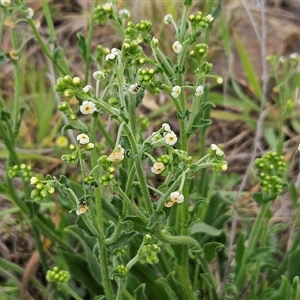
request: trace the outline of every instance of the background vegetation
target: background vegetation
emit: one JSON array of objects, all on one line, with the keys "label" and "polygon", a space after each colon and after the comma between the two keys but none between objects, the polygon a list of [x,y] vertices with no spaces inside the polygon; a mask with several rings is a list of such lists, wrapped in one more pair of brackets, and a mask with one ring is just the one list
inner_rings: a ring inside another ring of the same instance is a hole
[{"label": "background vegetation", "polygon": [[[295,32],[298,25],[292,21],[299,9],[288,3],[268,2],[258,9],[249,2],[193,1],[192,12],[200,10],[205,14],[212,13],[215,18],[213,25],[198,38],[210,46],[209,59],[214,65],[213,73],[223,76],[223,85],[210,84],[209,99],[217,106],[210,111],[212,122],[203,136],[207,147],[213,143],[219,144],[226,155],[228,170],[224,173],[201,172],[197,174],[195,190],[209,201],[198,217],[210,226],[197,230],[196,239],[203,245],[208,242],[224,244],[224,248],[212,244],[211,256],[208,260],[219,293],[213,296],[207,277],[201,277],[203,283],[198,287],[198,276],[191,275],[193,287],[199,290],[198,299],[288,299],[299,299],[299,251],[298,246],[299,208],[298,197],[300,180],[298,150],[300,126],[299,115],[299,87],[300,77],[297,52],[299,38]],[[92,266],[94,262],[92,241],[84,238],[79,229],[71,226],[77,222],[66,196],[56,193],[46,198],[39,205],[24,203],[31,189],[20,163],[30,166],[34,173],[56,176],[65,175],[71,183],[73,189],[79,193],[82,176],[80,169],[61,160],[61,156],[67,152],[69,143],[76,144],[76,137],[72,131],[66,131],[66,140],[60,129],[67,124],[66,118],[57,108],[63,99],[55,92],[56,81],[64,70],[87,81],[98,67],[93,60],[87,64],[78,41],[89,34],[93,1],[50,1],[47,5],[42,1],[24,1],[24,7],[31,7],[34,12],[32,19],[26,19],[22,10],[7,18],[2,5],[0,12],[0,71],[0,108],[1,132],[16,137],[8,140],[4,134],[0,135],[0,225],[0,299],[72,299],[68,289],[57,290],[55,285],[46,281],[46,272],[55,265],[72,273],[68,287],[83,299],[91,299],[102,292],[102,286],[97,281],[100,271]],[[151,31],[160,41],[160,49],[171,59],[177,57],[172,48],[175,30],[164,23],[164,16],[171,13],[176,21],[181,18],[183,7],[181,1],[118,1],[115,7],[130,9],[132,21],[151,20],[153,25]],[[276,201],[270,202],[261,216],[262,199],[258,196],[261,180],[253,168],[255,160],[269,151],[275,151],[284,158],[287,168],[282,176],[285,186]],[[177,133],[179,128],[175,107],[165,93],[144,96],[136,114],[146,116],[150,123],[144,135],[149,135],[167,121]],[[132,269],[132,286],[148,282],[146,292],[141,288],[133,292],[135,299],[166,299],[167,284],[172,287],[177,284],[176,276],[161,279],[158,290],[155,281],[160,271],[141,265]],[[98,44],[110,48],[121,48],[122,38],[113,22],[108,21],[105,27],[95,25],[90,50],[94,54]],[[278,21],[277,34],[285,33],[285,38],[281,43],[269,44],[268,30],[273,33],[275,10],[282,22],[290,24],[290,32]],[[252,246],[248,244],[254,224],[268,228],[260,240],[255,239]],[[195,159],[199,154],[202,136],[196,136],[190,143],[189,154]],[[109,136],[98,136],[99,148],[104,150],[111,141]],[[248,265],[251,279],[244,283],[239,271]],[[105,215],[107,221],[116,219],[115,213],[108,206]],[[35,36],[32,21],[37,25],[45,50]],[[195,274],[201,267],[193,261],[189,261]],[[116,126],[104,117],[103,127]],[[11,178],[11,167],[15,165],[21,166]],[[68,241],[58,233],[67,228]],[[79,255],[70,256],[67,251],[70,247]],[[187,78],[193,78],[192,70],[187,69]],[[55,64],[46,54],[53,53]],[[180,300],[180,288],[174,292]],[[151,182],[160,184],[159,179],[153,178]],[[247,19],[249,28],[240,20]],[[15,5],[23,5],[23,1],[15,1]],[[132,299],[129,292],[123,299]],[[116,134],[118,128],[108,128]],[[130,251],[137,248],[135,243]],[[251,49],[247,41],[254,45]],[[39,210],[39,219],[35,216]]]}]

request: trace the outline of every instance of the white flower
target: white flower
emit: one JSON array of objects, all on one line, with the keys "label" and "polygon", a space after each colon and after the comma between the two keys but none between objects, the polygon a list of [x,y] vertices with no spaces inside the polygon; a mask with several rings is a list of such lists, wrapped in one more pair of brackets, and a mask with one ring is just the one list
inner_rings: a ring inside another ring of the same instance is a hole
[{"label": "white flower", "polygon": [[298,151],[300,151],[300,143],[298,146]]},{"label": "white flower", "polygon": [[172,88],[172,92],[171,93],[172,97],[177,98],[181,92],[181,87],[177,85]]},{"label": "white flower", "polygon": [[169,132],[171,132],[172,131],[169,124],[168,123],[164,123],[163,122],[162,127],[164,130],[164,131]]},{"label": "white flower", "polygon": [[110,161],[115,162],[119,162],[123,160],[124,159],[124,155],[125,151],[124,148],[123,148],[119,145],[118,144],[118,148],[112,152],[109,156]]},{"label": "white flower", "polygon": [[35,185],[39,182],[39,181],[38,177],[31,177],[30,182],[30,184]]},{"label": "white flower", "polygon": [[83,144],[88,144],[89,142],[89,137],[85,134],[79,134],[77,137],[77,142],[78,140],[80,144],[85,145]]},{"label": "white flower", "polygon": [[215,151],[217,156],[224,156],[224,152],[216,145],[215,144],[211,144],[211,150]]},{"label": "white flower", "polygon": [[92,87],[90,85],[86,85],[83,89],[83,92],[88,93],[91,89]]},{"label": "white flower", "polygon": [[182,50],[182,45],[179,41],[175,41],[172,46],[173,49],[176,54],[177,52],[177,54],[181,52]]},{"label": "white flower", "polygon": [[139,90],[141,86],[139,84],[135,83],[136,84],[131,84],[129,87],[129,92],[132,94],[136,94]]},{"label": "white flower", "polygon": [[159,174],[163,172],[165,168],[165,165],[161,162],[156,162],[151,168],[151,172],[155,174]]},{"label": "white flower", "polygon": [[105,76],[104,72],[99,70],[100,71],[95,71],[93,74],[93,76],[95,80],[100,81],[100,80],[105,78]]},{"label": "white flower", "polygon": [[299,54],[294,52],[295,53],[291,53],[290,56],[291,59],[297,59]]},{"label": "white flower", "polygon": [[81,105],[80,106],[80,110],[82,114],[93,114],[97,109],[95,104],[91,101],[83,101]]},{"label": "white flower", "polygon": [[223,79],[221,77],[217,77],[216,80],[217,84],[222,84],[223,83]]},{"label": "white flower", "polygon": [[171,14],[167,14],[164,18],[164,23],[167,24],[171,24],[173,20],[173,18]]},{"label": "white flower", "polygon": [[32,8],[28,7],[27,12],[27,17],[28,19],[32,19],[32,18],[34,14],[34,12]]},{"label": "white flower", "polygon": [[103,5],[103,9],[106,11],[111,11],[112,9],[112,3],[106,3]]},{"label": "white flower", "polygon": [[1,5],[6,6],[10,4],[12,2],[9,0],[1,0]]},{"label": "white flower", "polygon": [[279,58],[279,62],[282,63],[284,63],[286,59],[285,56],[280,56]]},{"label": "white flower", "polygon": [[173,191],[170,195],[171,200],[174,204],[174,202],[178,203],[182,203],[184,201],[184,197],[183,194],[179,193],[181,192],[176,191],[174,193]]},{"label": "white flower", "polygon": [[164,138],[166,143],[167,144],[172,146],[173,145],[177,142],[177,138],[176,134],[172,131],[168,133],[167,133]]},{"label": "white flower", "polygon": [[130,17],[130,13],[129,10],[125,9],[121,9],[119,12],[119,15],[120,17],[125,19]]},{"label": "white flower", "polygon": [[197,86],[195,94],[195,96],[201,96],[203,94],[204,90],[202,85],[198,85],[200,86]]},{"label": "white flower", "polygon": [[214,20],[214,16],[213,18],[211,14],[209,14],[206,16],[206,20],[210,23]]},{"label": "white flower", "polygon": [[120,50],[116,48],[112,48],[110,53],[106,55],[106,58],[105,56],[106,61],[113,60],[117,57],[115,56],[118,56],[120,52]]}]

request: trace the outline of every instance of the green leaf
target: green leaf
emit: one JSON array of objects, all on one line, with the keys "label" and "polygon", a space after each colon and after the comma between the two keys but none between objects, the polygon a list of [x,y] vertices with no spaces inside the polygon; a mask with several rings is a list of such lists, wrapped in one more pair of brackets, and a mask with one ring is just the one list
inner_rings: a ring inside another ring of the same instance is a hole
[{"label": "green leaf", "polygon": [[300,249],[298,248],[288,256],[287,274],[287,278],[288,278],[290,282],[292,282],[295,276],[299,276],[300,264]]},{"label": "green leaf", "polygon": [[140,217],[136,216],[132,216],[130,215],[121,220],[124,222],[129,221],[132,225],[132,229],[142,235],[149,233],[149,230],[146,229],[145,224]]},{"label": "green leaf", "polygon": [[241,233],[238,238],[237,241],[236,246],[236,250],[235,260],[236,262],[235,271],[236,277],[239,272],[242,263],[243,255],[244,257],[245,245],[245,234],[243,233]]},{"label": "green leaf", "polygon": [[148,224],[146,228],[151,230],[151,229],[155,228],[154,227],[157,223],[161,223],[164,222],[165,218],[165,212],[163,211],[159,211],[161,212],[154,211],[154,212],[150,217],[149,223]]},{"label": "green leaf", "polygon": [[252,66],[252,63],[242,42],[237,33],[234,30],[234,35],[238,52],[240,57],[241,63],[243,67],[243,69],[251,90],[255,95],[256,97],[260,98],[262,94],[262,92],[261,87],[256,74]]},{"label": "green leaf", "polygon": [[148,298],[145,293],[145,289],[146,285],[147,284],[143,283],[139,285],[134,291],[134,299],[144,300],[148,300]]},{"label": "green leaf", "polygon": [[133,231],[128,233],[124,231],[122,231],[118,240],[114,243],[108,245],[108,249],[111,251],[112,251],[116,249],[121,248],[127,245],[128,245],[129,241],[138,233]]},{"label": "green leaf", "polygon": [[113,195],[111,203],[114,208],[115,212],[119,215],[121,215],[123,207],[123,203],[121,199],[118,197],[114,195]]},{"label": "green leaf", "polygon": [[264,136],[268,143],[270,147],[271,148],[275,148],[275,150],[278,142],[278,136],[276,136],[275,131],[273,127],[269,127],[271,128],[266,128],[265,133],[264,131]]},{"label": "green leaf", "polygon": [[292,90],[295,90],[298,86],[299,88],[300,82],[300,74],[299,72],[297,73],[294,75],[293,74],[292,85],[291,83]]},{"label": "green leaf", "polygon": [[209,263],[216,255],[216,251],[218,251],[218,249],[222,248],[225,246],[221,243],[215,242],[210,242],[203,245],[203,249],[206,261]]},{"label": "green leaf", "polygon": [[259,204],[261,205],[264,204],[264,200],[261,193],[254,193],[252,196],[255,201]]},{"label": "green leaf", "polygon": [[296,210],[298,207],[298,191],[294,183],[293,182],[289,184],[289,190],[288,188],[289,192],[290,198],[294,209]]},{"label": "green leaf", "polygon": [[40,207],[40,203],[38,203],[34,201],[28,200],[29,201],[25,201],[25,203],[29,210],[29,214],[28,216],[29,218],[33,218],[39,211]]},{"label": "green leaf", "polygon": [[219,236],[222,232],[222,230],[219,230],[214,227],[211,226],[201,221],[196,221],[198,222],[193,223],[191,227],[190,232],[191,235],[199,233],[205,233],[211,236]]},{"label": "green leaf", "polygon": [[299,299],[300,291],[300,287],[299,276],[295,276],[297,277],[294,277],[292,285],[290,287],[290,299],[297,299],[297,300]]},{"label": "green leaf", "polygon": [[76,130],[81,132],[82,133],[88,133],[88,129],[84,123],[79,120],[73,120],[75,121],[70,121],[71,124],[64,125],[61,129],[61,133],[62,135],[64,134],[66,130]]},{"label": "green leaf", "polygon": [[166,298],[163,299],[167,300],[167,299],[173,300],[181,300],[177,297],[180,295],[184,295],[184,293],[178,294],[173,290],[169,284],[167,279],[165,278],[160,278],[156,280],[164,289],[168,295],[169,297],[166,299]]},{"label": "green leaf", "polygon": [[175,275],[176,273],[174,270],[167,275],[167,280],[169,284],[173,291],[175,291],[176,295],[184,295],[185,292],[183,287],[180,281],[177,280]]},{"label": "green leaf", "polygon": [[274,294],[270,297],[266,299],[268,300],[278,300],[289,299],[289,283],[286,277],[284,276],[282,276],[282,281],[279,290]]},{"label": "green leaf", "polygon": [[11,113],[9,109],[5,107],[1,110],[0,115],[0,120],[7,122],[10,118],[11,120]]},{"label": "green leaf", "polygon": [[88,264],[91,273],[95,279],[100,281],[102,277],[100,267],[97,260],[93,254],[93,248],[96,243],[96,239],[92,237],[85,235],[81,229],[74,225],[72,225],[64,229],[66,230],[64,231],[68,232],[80,241],[84,248],[84,253],[86,257]]},{"label": "green leaf", "polygon": [[62,250],[58,250],[59,255],[63,258],[64,261],[67,265],[70,273],[72,277],[73,277],[87,287],[92,293],[97,294],[104,294],[104,292],[103,288],[99,283],[99,279],[94,278],[89,269],[87,260],[81,255]]},{"label": "green leaf", "polygon": [[77,36],[78,39],[77,44],[78,47],[84,61],[87,62],[87,46],[85,38],[81,33],[78,33]]}]

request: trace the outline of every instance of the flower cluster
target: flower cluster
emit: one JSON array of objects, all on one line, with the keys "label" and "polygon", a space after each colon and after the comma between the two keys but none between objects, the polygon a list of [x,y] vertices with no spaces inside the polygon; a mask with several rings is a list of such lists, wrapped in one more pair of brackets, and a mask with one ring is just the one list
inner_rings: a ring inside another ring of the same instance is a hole
[{"label": "flower cluster", "polygon": [[70,275],[68,271],[64,270],[59,270],[58,267],[54,267],[52,270],[48,270],[46,274],[46,278],[48,282],[52,282],[64,284],[65,283],[67,283],[70,278]]},{"label": "flower cluster", "polygon": [[101,176],[99,182],[100,180],[100,184],[104,186],[108,186],[111,180],[114,179],[114,175],[115,169],[111,160],[109,156],[105,155],[102,155],[98,160],[98,164],[107,174]]},{"label": "flower cluster", "polygon": [[127,27],[124,32],[125,32],[125,37],[131,40],[138,39],[140,39],[141,38],[150,42],[150,37],[151,37],[149,33],[152,27],[152,23],[150,21],[146,20],[141,20],[139,23],[135,24],[132,22],[128,22]]},{"label": "flower cluster", "polygon": [[80,78],[78,77],[73,77],[73,79],[70,75],[66,75],[66,76],[58,78],[56,82],[56,84],[55,89],[58,94],[63,95],[66,97],[70,97],[77,96],[79,91],[80,93],[82,90],[82,83]]},{"label": "flower cluster", "polygon": [[143,264],[146,263],[151,264],[155,264],[159,262],[157,255],[160,251],[160,247],[156,244],[143,244],[140,248],[138,252],[138,256],[139,262]]},{"label": "flower cluster", "polygon": [[263,191],[267,194],[277,194],[281,193],[284,184],[283,181],[283,175],[286,168],[286,164],[284,161],[283,157],[274,152],[268,152],[260,158],[257,158],[254,163],[254,165],[258,171],[259,180]]},{"label": "flower cluster", "polygon": [[93,19],[94,19],[96,24],[100,25],[104,25],[107,22],[108,18],[111,18],[113,13],[113,10],[112,3],[106,3],[102,5],[99,5],[94,9],[93,14]]},{"label": "flower cluster", "polygon": [[79,144],[77,147],[72,144],[69,145],[69,149],[73,152],[70,154],[66,154],[62,155],[61,159],[68,162],[72,164],[77,164],[79,158],[83,159],[87,159],[87,154],[84,152],[93,150],[95,146],[94,143],[91,143],[88,135],[83,133],[78,135],[77,136],[77,140]]},{"label": "flower cluster", "polygon": [[30,184],[36,187],[31,191],[31,197],[34,201],[39,202],[43,201],[41,200],[43,199],[49,195],[53,194],[55,191],[55,189],[52,184],[52,181],[42,180],[40,177],[34,176],[30,178]]},{"label": "flower cluster", "polygon": [[204,29],[211,23],[214,19],[210,14],[206,16],[203,16],[202,12],[199,11],[195,14],[193,14],[189,16],[189,20],[191,24],[193,29],[203,30]]},{"label": "flower cluster", "polygon": [[213,159],[214,164],[212,165],[212,169],[217,172],[219,172],[226,171],[228,167],[228,164],[226,160],[225,159],[225,155],[223,151],[215,144],[211,144],[211,145],[208,151],[208,154],[211,159]]},{"label": "flower cluster", "polygon": [[20,177],[24,179],[24,180],[28,182],[33,175],[33,174],[31,166],[25,164],[21,164],[19,165],[15,165],[11,167],[9,167],[8,172],[8,176],[11,178]]},{"label": "flower cluster", "polygon": [[190,56],[193,58],[201,60],[205,57],[206,57],[209,51],[209,48],[207,44],[202,43],[194,46],[194,49],[190,51]]},{"label": "flower cluster", "polygon": [[152,93],[158,93],[160,90],[161,82],[156,80],[155,76],[156,72],[155,69],[151,68],[140,68],[138,71],[138,79],[141,85],[141,86],[146,87]]},{"label": "flower cluster", "polygon": [[165,204],[166,207],[171,207],[175,204],[173,203],[183,203],[184,199],[184,198],[183,194],[179,191],[174,191],[176,192],[172,192],[170,195],[169,202],[168,200]]}]

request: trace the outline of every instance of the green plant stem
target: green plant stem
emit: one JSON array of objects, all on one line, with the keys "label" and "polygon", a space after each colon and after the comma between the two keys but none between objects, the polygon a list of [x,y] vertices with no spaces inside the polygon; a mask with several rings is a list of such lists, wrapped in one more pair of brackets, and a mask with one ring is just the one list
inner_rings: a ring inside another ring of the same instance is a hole
[{"label": "green plant stem", "polygon": [[[84,85],[87,85],[89,81],[89,76],[91,57],[91,52],[92,40],[94,29],[94,22],[93,13],[91,13],[90,16],[89,24],[88,28],[89,28],[86,45],[86,49],[87,57],[85,58],[85,62],[84,81]],[[94,0],[93,3],[92,11],[96,8],[98,4],[98,0]]]},{"label": "green plant stem", "polygon": [[30,25],[40,46],[45,54],[58,69],[63,75],[67,75],[68,72],[59,64],[56,62],[54,58],[51,54],[48,48],[43,41],[43,40],[36,27],[35,23],[30,19],[28,19],[28,22]]},{"label": "green plant stem", "polygon": [[241,290],[244,285],[246,284],[246,279],[245,281],[247,274],[246,270],[248,263],[248,261],[250,257],[254,247],[262,230],[261,225],[262,224],[268,210],[270,206],[270,203],[266,203],[261,206],[260,210],[256,219],[249,238],[247,247],[246,247],[242,260],[241,267],[236,279],[236,284],[237,290]]},{"label": "green plant stem", "polygon": [[53,43],[57,38],[55,28],[52,20],[52,16],[50,11],[49,6],[47,1],[41,1],[42,6],[44,15],[47,23],[47,27],[49,30],[50,35],[50,39]]},{"label": "green plant stem", "polygon": [[123,294],[124,280],[123,278],[118,278],[118,288],[116,298],[116,300],[121,300],[123,299],[122,294]]},{"label": "green plant stem", "polygon": [[115,300],[114,294],[113,293],[111,281],[109,275],[109,270],[108,268],[109,264],[107,256],[107,249],[105,245],[104,235],[100,234],[98,239],[97,240],[98,245],[99,249],[99,263],[101,270],[102,279],[106,297],[107,300]]},{"label": "green plant stem", "polygon": [[144,173],[143,174],[142,163],[140,157],[139,158],[139,152],[136,141],[130,129],[127,124],[124,124],[124,129],[130,142],[132,149],[133,154],[138,156],[134,161],[134,164],[136,169],[136,173],[138,178],[140,182],[141,189],[143,196],[144,203],[149,214],[153,214],[153,209],[150,195],[149,191],[147,187],[147,184]]},{"label": "green plant stem", "polygon": [[126,194],[117,183],[114,179],[112,182],[119,193],[123,198],[131,209],[135,212],[137,216],[139,216],[144,223],[145,224],[149,223],[148,222],[148,219],[146,217],[139,209],[134,203],[134,202],[130,200],[128,196]]},{"label": "green plant stem", "polygon": [[166,243],[173,244],[182,245],[186,245],[194,248],[197,250],[201,250],[201,246],[200,245],[196,240],[189,236],[174,236],[167,234],[163,233],[159,225],[156,225],[154,228],[154,232],[156,237],[161,241]]},{"label": "green plant stem", "polygon": [[[254,271],[252,276],[251,295],[251,299],[253,299],[257,298],[257,290],[258,280],[260,280],[259,276],[260,274],[262,258],[259,257],[256,262],[255,265]],[[261,224],[261,226],[263,229],[260,240],[260,247],[264,247],[266,245],[269,231],[268,220],[269,219],[265,219],[263,224]]]},{"label": "green plant stem", "polygon": [[288,261],[290,256],[289,255],[295,251],[299,245],[300,243],[300,230],[298,230],[293,240],[292,246],[291,247],[286,255],[285,255],[283,260],[279,266],[276,272],[270,275],[268,279],[268,281],[271,284],[277,280],[286,270],[287,269]]},{"label": "green plant stem", "polygon": [[76,294],[68,285],[67,283],[63,284],[59,284],[59,287],[63,290],[68,294],[69,294],[76,300],[84,300]]},{"label": "green plant stem", "polygon": [[33,222],[31,222],[31,226],[33,230],[36,243],[36,246],[40,257],[40,261],[44,272],[46,273],[49,269],[49,267],[47,263],[45,253],[43,247],[42,242],[40,238],[40,233],[35,223]]},{"label": "green plant stem", "polygon": [[97,125],[101,133],[105,139],[105,140],[112,149],[113,149],[115,145],[111,137],[107,131],[106,131],[104,126],[100,118],[97,118]]},{"label": "green plant stem", "polygon": [[[19,158],[15,151],[14,142],[13,136],[11,135],[8,136],[8,135],[4,127],[2,122],[0,120],[0,135],[4,141],[6,147],[9,154],[10,159],[11,163],[18,165],[20,162]],[[12,140],[13,138],[13,142]],[[8,125],[9,127],[9,124]]]},{"label": "green plant stem", "polygon": [[129,300],[137,300],[127,291],[128,290],[124,288],[123,291],[124,296]]},{"label": "green plant stem", "polygon": [[[94,189],[96,208],[96,217],[97,217],[96,221],[97,223],[93,225],[100,231],[97,238],[97,242],[99,249],[99,264],[102,276],[103,284],[105,292],[106,298],[108,300],[114,300],[114,298],[111,281],[109,275],[109,271],[108,267],[109,265],[107,257],[107,250],[105,244],[105,235],[104,222],[103,211],[100,186]],[[99,168],[96,168],[97,164],[98,155],[96,149],[93,149],[91,155],[92,165],[92,169],[94,169],[94,176],[99,179]],[[91,131],[91,135],[94,139],[96,136],[96,117],[93,117],[92,122]]]}]

